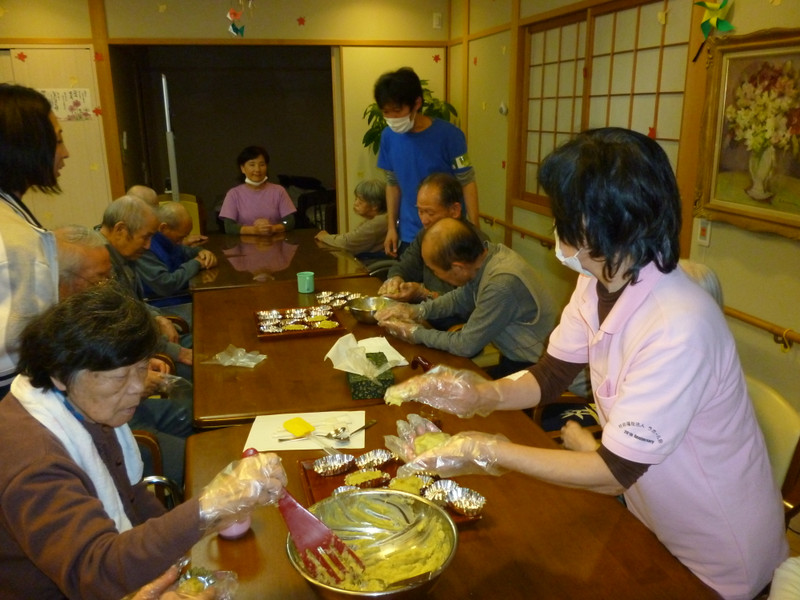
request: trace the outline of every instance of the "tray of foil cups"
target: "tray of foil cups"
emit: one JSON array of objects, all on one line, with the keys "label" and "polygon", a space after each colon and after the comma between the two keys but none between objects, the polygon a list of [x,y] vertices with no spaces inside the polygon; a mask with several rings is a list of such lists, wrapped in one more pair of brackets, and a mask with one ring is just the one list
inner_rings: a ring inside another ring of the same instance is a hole
[{"label": "tray of foil cups", "polygon": [[255,316],[257,335],[260,339],[277,339],[289,337],[304,337],[323,334],[347,332],[346,330],[330,305],[319,305],[303,308],[292,308],[263,310],[255,311]]}]

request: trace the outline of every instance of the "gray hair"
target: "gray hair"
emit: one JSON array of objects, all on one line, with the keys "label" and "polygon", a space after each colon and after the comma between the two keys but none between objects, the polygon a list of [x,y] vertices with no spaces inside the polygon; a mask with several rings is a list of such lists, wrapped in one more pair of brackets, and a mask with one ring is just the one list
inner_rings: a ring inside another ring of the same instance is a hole
[{"label": "gray hair", "polygon": [[78,225],[69,225],[58,228],[54,231],[57,247],[59,280],[63,282],[72,281],[82,270],[85,256],[81,248],[96,248],[106,246],[107,240],[98,232],[93,229]]},{"label": "gray hair", "polygon": [[689,277],[697,283],[706,291],[711,295],[721,308],[724,308],[723,295],[720,281],[714,270],[707,265],[690,260],[684,259],[679,259],[679,265]]},{"label": "gray hair", "polygon": [[142,199],[150,206],[155,209],[157,209],[159,205],[159,200],[157,192],[150,187],[143,185],[137,184],[132,186],[126,191],[126,195],[132,196],[136,196]]},{"label": "gray hair", "polygon": [[191,220],[191,216],[185,206],[183,206],[180,202],[168,201],[161,205],[156,212],[160,223],[164,223],[171,229],[177,229],[180,225],[182,220],[186,218]]},{"label": "gray hair", "polygon": [[377,209],[379,214],[386,212],[386,185],[385,181],[374,179],[360,181],[356,186],[354,191],[355,195],[360,197],[366,202]]},{"label": "gray hair", "polygon": [[146,226],[146,220],[149,215],[155,214],[152,208],[143,200],[137,196],[129,195],[125,195],[115,200],[107,206],[104,212],[102,222],[102,226],[108,229],[113,229],[116,224],[120,222],[126,226],[131,234],[139,231]]}]

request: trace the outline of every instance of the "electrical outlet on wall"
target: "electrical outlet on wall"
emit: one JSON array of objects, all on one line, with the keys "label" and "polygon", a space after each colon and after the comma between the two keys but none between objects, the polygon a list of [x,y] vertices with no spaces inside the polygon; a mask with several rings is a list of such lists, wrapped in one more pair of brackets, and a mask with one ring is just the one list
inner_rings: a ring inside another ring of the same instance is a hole
[{"label": "electrical outlet on wall", "polygon": [[698,225],[698,229],[697,240],[699,245],[707,247],[710,245],[711,226],[711,222],[705,219],[701,219]]}]

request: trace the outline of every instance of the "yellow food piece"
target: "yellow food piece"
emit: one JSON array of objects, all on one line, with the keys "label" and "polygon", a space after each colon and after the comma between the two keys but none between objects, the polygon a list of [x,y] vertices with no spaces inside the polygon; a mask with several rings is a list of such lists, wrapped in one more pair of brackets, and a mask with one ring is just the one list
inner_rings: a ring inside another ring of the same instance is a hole
[{"label": "yellow food piece", "polygon": [[418,477],[413,475],[406,477],[397,477],[391,480],[388,485],[389,488],[409,492],[420,496],[423,483]]},{"label": "yellow food piece", "polygon": [[317,325],[317,327],[325,329],[335,328],[339,325],[337,322],[329,320],[321,320]]},{"label": "yellow food piece", "polygon": [[196,595],[204,591],[206,588],[205,584],[200,579],[194,578],[189,578],[180,582],[178,586],[177,591],[183,594],[190,595]]},{"label": "yellow food piece", "polygon": [[296,437],[301,437],[309,434],[315,430],[315,427],[300,417],[296,417],[283,422],[283,428]]},{"label": "yellow food piece", "polygon": [[294,331],[303,330],[307,329],[307,326],[302,324],[289,324],[284,327],[284,331]]},{"label": "yellow food piece", "polygon": [[359,486],[376,479],[380,479],[383,478],[383,472],[379,470],[360,470],[346,475],[344,481],[345,485]]},{"label": "yellow food piece", "polygon": [[306,320],[310,322],[314,322],[323,321],[327,319],[328,318],[324,315],[313,315]]},{"label": "yellow food piece", "polygon": [[451,437],[450,434],[442,432],[429,432],[416,437],[414,440],[415,453],[418,455],[443,444]]}]

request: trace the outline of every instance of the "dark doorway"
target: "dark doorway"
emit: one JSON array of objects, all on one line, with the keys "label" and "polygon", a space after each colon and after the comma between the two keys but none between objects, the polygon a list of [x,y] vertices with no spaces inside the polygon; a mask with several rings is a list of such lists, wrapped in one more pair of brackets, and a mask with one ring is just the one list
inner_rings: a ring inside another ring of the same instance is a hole
[{"label": "dark doorway", "polygon": [[[238,183],[236,157],[245,145],[263,145],[270,154],[269,178],[277,183],[279,174],[317,178],[327,190],[335,187],[332,80],[330,47],[322,46],[113,46],[110,52],[123,158],[126,186],[143,182],[162,193],[169,174],[161,74],[167,75],[180,192],[197,195],[205,208],[207,230],[215,229],[214,210],[229,189]],[[288,190],[294,197],[304,190]]]}]

